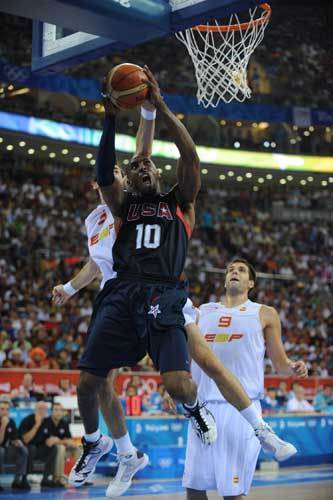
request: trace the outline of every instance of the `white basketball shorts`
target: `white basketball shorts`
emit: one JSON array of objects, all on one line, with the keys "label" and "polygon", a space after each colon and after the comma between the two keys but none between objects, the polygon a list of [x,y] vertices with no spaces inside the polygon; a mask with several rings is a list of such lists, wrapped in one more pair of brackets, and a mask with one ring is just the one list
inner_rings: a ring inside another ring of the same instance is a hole
[{"label": "white basketball shorts", "polygon": [[[207,407],[213,414],[216,421],[218,433],[217,441],[209,446],[203,444],[196,435],[191,425],[188,426],[188,433],[183,483],[183,487],[199,490],[216,490],[220,496],[228,496],[247,495],[250,489],[260,449],[260,444],[252,428],[236,409],[227,402],[207,403]],[[261,411],[260,402],[255,400],[256,407]]]}]

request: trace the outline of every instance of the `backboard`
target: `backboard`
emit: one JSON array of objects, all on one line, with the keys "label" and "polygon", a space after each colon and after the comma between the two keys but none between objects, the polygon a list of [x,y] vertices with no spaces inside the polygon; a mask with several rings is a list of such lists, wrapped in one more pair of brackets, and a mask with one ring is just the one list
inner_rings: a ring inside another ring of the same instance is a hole
[{"label": "backboard", "polygon": [[41,2],[29,2],[28,9],[26,0],[1,0],[0,10],[33,19],[32,71],[40,72],[60,71],[68,67],[128,48],[150,40],[164,37],[188,27],[206,22],[210,19],[244,10],[261,2],[257,0],[96,0],[45,0]]}]

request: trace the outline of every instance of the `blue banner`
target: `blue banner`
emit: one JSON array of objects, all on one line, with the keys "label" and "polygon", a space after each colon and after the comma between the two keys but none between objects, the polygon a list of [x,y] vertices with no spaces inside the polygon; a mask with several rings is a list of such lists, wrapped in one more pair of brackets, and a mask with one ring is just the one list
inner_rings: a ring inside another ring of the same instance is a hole
[{"label": "blue banner", "polygon": [[[212,108],[206,109],[198,105],[196,98],[192,96],[164,93],[165,99],[172,111],[185,114],[208,115],[219,118],[257,122],[263,121],[271,123],[278,122],[294,123],[294,115],[292,107],[287,107],[264,104],[248,104],[233,102],[228,104],[222,103],[216,108]],[[99,80],[89,79],[76,78],[59,74],[43,76],[39,76],[32,73],[28,67],[21,67],[9,64],[0,63],[0,81],[9,82],[17,85],[43,89],[55,92],[69,93],[83,99],[100,101],[101,97],[100,93],[101,87]],[[333,125],[333,109],[310,109],[311,124],[327,126]]]}]

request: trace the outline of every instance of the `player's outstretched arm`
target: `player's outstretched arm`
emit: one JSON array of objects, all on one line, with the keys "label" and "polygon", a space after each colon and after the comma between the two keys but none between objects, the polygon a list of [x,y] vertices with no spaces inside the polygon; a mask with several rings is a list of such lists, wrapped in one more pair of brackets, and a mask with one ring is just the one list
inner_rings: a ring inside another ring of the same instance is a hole
[{"label": "player's outstretched arm", "polygon": [[180,153],[180,158],[178,163],[177,174],[179,189],[182,201],[185,205],[189,203],[194,203],[201,186],[200,169],[200,162],[195,145],[189,133],[185,127],[170,110],[164,101],[157,82],[146,65],[144,69],[148,79],[150,90],[150,100],[156,107],[158,111],[163,118],[171,134]]},{"label": "player's outstretched arm", "polygon": [[75,277],[72,278],[68,283],[55,286],[52,291],[52,302],[56,305],[60,306],[65,304],[76,292],[85,287],[92,282],[95,277],[99,274],[99,269],[96,263],[90,258],[88,261]]},{"label": "player's outstretched arm", "polygon": [[96,179],[102,193],[105,203],[108,205],[114,216],[121,216],[122,208],[125,198],[122,181],[119,177],[114,175],[114,167],[116,164],[115,141],[116,119],[116,109],[112,104],[109,98],[104,99],[105,115],[104,126],[97,157],[96,174]]},{"label": "player's outstretched arm", "polygon": [[140,122],[136,137],[136,151],[135,156],[151,157],[152,153],[152,149],[154,136],[155,132],[155,124],[156,110],[155,106],[148,101],[145,101],[141,108]]},{"label": "player's outstretched arm", "polygon": [[307,377],[308,371],[305,363],[302,360],[294,362],[288,358],[283,346],[281,336],[281,322],[277,311],[272,307],[264,305],[260,309],[260,317],[265,337],[267,351],[275,369],[280,375],[294,375],[302,378]]}]

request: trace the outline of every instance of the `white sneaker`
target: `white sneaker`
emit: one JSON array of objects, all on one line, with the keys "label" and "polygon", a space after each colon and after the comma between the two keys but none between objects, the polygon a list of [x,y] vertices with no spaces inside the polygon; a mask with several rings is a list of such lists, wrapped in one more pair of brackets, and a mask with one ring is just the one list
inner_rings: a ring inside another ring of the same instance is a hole
[{"label": "white sneaker", "polygon": [[206,403],[199,404],[199,402],[196,407],[192,409],[190,409],[184,405],[186,411],[185,416],[190,419],[192,426],[196,433],[199,438],[204,444],[209,445],[215,442],[217,438],[217,429],[215,419],[212,413],[206,407]]},{"label": "white sneaker", "polygon": [[127,455],[119,455],[119,465],[117,473],[110,483],[106,491],[106,497],[119,497],[128,490],[131,485],[133,476],[137,473],[136,472],[146,467],[149,462],[149,458],[146,454],[136,450],[134,453]]},{"label": "white sneaker", "polygon": [[73,467],[68,477],[69,484],[76,487],[80,487],[82,485],[92,476],[95,471],[96,465],[100,458],[111,450],[113,446],[113,439],[106,435],[101,435],[96,442],[87,442],[84,437],[82,438],[83,452]]},{"label": "white sneaker", "polygon": [[265,452],[269,452],[273,453],[276,459],[281,462],[288,459],[298,452],[294,445],[283,440],[278,437],[268,424],[264,423],[262,426],[255,430],[255,434],[259,440],[262,447]]}]

